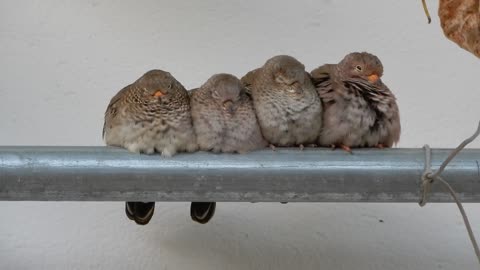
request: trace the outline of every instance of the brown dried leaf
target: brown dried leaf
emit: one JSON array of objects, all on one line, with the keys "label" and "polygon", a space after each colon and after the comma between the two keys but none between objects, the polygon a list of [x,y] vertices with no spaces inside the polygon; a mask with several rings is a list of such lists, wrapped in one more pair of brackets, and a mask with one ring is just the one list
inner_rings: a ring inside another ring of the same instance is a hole
[{"label": "brown dried leaf", "polygon": [[480,0],[440,0],[438,13],[440,18],[442,28],[446,37],[456,43],[465,50],[469,51],[480,58],[480,6],[479,4]]}]

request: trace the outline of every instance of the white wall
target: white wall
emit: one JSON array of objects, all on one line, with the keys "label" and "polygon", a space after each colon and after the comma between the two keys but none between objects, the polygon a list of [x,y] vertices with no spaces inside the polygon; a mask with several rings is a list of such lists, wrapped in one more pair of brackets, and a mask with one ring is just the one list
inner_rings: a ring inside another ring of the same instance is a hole
[{"label": "white wall", "polygon": [[[443,37],[436,14],[436,1],[429,1],[434,23],[427,25],[420,1],[371,0],[233,1],[209,0],[191,1],[106,1],[21,1],[0,1],[0,145],[102,145],[101,132],[104,110],[112,95],[149,69],[158,68],[168,70],[189,89],[198,86],[214,73],[229,72],[240,76],[275,54],[290,54],[298,58],[310,70],[323,63],[339,61],[347,52],[367,50],[378,55],[385,66],[384,80],[397,96],[401,112],[403,132],[399,147],[420,147],[427,142],[433,147],[453,147],[473,132],[480,117],[479,60]],[[125,219],[123,203],[68,203],[0,202],[0,269],[336,269],[470,269],[475,267],[476,261],[459,214],[453,204],[432,205],[422,208],[415,204],[271,204],[221,203],[212,222],[204,226],[190,222],[188,203],[159,203],[154,217],[148,226],[140,227]],[[474,228],[480,226],[479,205],[467,205]],[[470,147],[480,147],[479,140]]]}]

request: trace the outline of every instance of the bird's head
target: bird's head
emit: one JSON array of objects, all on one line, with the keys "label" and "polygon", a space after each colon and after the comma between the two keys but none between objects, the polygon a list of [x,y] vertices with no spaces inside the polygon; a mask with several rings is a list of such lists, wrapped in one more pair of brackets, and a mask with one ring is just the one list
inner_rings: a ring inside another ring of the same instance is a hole
[{"label": "bird's head", "polygon": [[234,114],[236,110],[238,101],[239,101],[242,91],[244,91],[242,84],[239,79],[232,75],[223,73],[221,74],[217,74],[212,76],[205,84],[210,87],[211,93],[211,97],[226,113],[230,114]]},{"label": "bird's head", "polygon": [[383,66],[381,62],[378,57],[372,54],[365,52],[355,52],[347,55],[338,65],[339,72],[347,79],[359,79],[374,85],[381,85],[381,78],[383,74]]},{"label": "bird's head", "polygon": [[135,82],[136,87],[143,91],[143,95],[146,99],[152,102],[157,102],[161,101],[166,102],[185,92],[185,88],[168,72],[160,70],[150,70]]},{"label": "bird's head", "polygon": [[268,70],[270,70],[273,77],[274,82],[278,87],[276,88],[286,91],[290,95],[299,95],[303,94],[303,87],[306,77],[305,66],[293,57],[285,55],[280,55],[272,58],[267,61],[264,67]]}]

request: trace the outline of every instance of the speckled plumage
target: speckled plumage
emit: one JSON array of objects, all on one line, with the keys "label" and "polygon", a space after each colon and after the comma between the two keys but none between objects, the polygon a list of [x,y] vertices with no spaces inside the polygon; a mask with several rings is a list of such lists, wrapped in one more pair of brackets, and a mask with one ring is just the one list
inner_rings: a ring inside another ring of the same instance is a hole
[{"label": "speckled plumage", "polygon": [[267,142],[263,139],[254,110],[252,101],[246,93],[239,79],[232,75],[228,74],[217,74],[213,76],[203,85],[199,89],[193,90],[191,97],[191,103],[193,124],[197,135],[197,140],[200,150],[218,152],[234,152],[243,153],[262,148],[266,146]]},{"label": "speckled plumage", "polygon": [[[251,98],[245,93],[245,89],[239,79],[232,75],[228,74],[215,74],[209,80],[199,88],[191,91],[191,102],[192,116],[194,128],[197,135],[197,140],[200,150],[207,151],[232,153],[230,152],[244,153],[266,147],[268,143],[263,138],[256,117]],[[196,222],[203,224],[208,223],[215,213],[216,206],[216,202],[192,202],[190,214],[192,219]]]},{"label": "speckled plumage", "polygon": [[[167,157],[181,151],[192,152],[197,149],[196,138],[192,125],[188,92],[170,73],[159,70],[153,70],[146,73],[132,84],[127,86],[118,92],[112,99],[105,113],[105,120],[103,134],[105,141],[108,145],[124,147],[132,152],[152,154],[156,151]],[[161,96],[155,96],[155,92],[159,90],[165,93]]]},{"label": "speckled plumage", "polygon": [[[170,73],[159,70],[151,70],[134,82],[121,90],[112,98],[105,113],[105,120],[103,130],[103,136],[107,145],[123,147],[132,152],[151,154],[156,151],[167,157],[181,151],[194,152],[197,148],[196,139],[191,120],[189,96],[185,89]],[[144,225],[148,223],[153,215],[155,202],[127,202],[125,209],[128,218],[134,220],[137,224]]]},{"label": "speckled plumage", "polygon": [[401,129],[400,125],[399,112],[394,95],[380,79],[383,74],[383,67],[378,57],[368,53],[352,53],[348,55],[338,64],[330,64],[324,65],[312,71],[311,75],[323,104],[323,125],[319,140],[319,144],[323,146],[340,146],[348,148],[353,147],[390,147],[399,140]]},{"label": "speckled plumage", "polygon": [[305,70],[304,65],[291,56],[279,55],[268,60],[260,69],[254,70],[246,74],[242,79],[243,84],[248,87],[253,99],[256,112],[263,136],[270,144],[278,146],[290,146],[316,143],[321,126],[321,103],[309,76]]}]

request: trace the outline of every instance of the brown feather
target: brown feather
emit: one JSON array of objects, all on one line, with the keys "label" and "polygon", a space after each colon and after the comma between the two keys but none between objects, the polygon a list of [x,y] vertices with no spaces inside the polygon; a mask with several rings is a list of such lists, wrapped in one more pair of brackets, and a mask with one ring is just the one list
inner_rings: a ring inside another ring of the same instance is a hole
[{"label": "brown feather", "polygon": [[[159,70],[153,70],[146,73],[133,83],[119,91],[111,100],[105,113],[105,120],[103,128],[103,136],[107,145],[120,146],[128,149],[133,152],[152,153],[157,151],[168,157],[179,151],[186,151],[190,152],[196,150],[196,139],[191,120],[189,98],[187,91],[170,73]],[[162,91],[162,96],[155,95],[158,91]]]},{"label": "brown feather", "polygon": [[400,124],[399,112],[395,97],[385,84],[380,81],[374,83],[368,82],[368,76],[374,74],[383,75],[383,67],[380,61],[376,56],[366,53],[353,53],[348,55],[337,65],[324,65],[311,72],[313,80],[316,84],[316,88],[324,106],[323,119],[323,125],[319,140],[319,144],[323,146],[340,145],[351,147],[374,147],[380,145],[390,147],[399,141],[401,129]]},{"label": "brown feather", "polygon": [[291,56],[281,55],[270,58],[260,69],[249,72],[243,79],[244,85],[249,85],[251,92],[257,117],[263,134],[265,138],[270,144],[280,146],[292,146],[304,144],[315,143],[318,137],[321,125],[321,104],[310,77],[305,71],[304,65]]},{"label": "brown feather", "polygon": [[[267,143],[263,138],[255,114],[252,101],[249,96],[245,93],[245,89],[237,78],[229,74],[218,74],[213,76],[203,85],[197,90],[192,93],[191,103],[193,123],[197,135],[197,139],[200,149],[205,151],[222,152],[232,152],[243,153],[266,147]],[[231,111],[227,110],[224,106],[225,102],[229,104]]]}]

